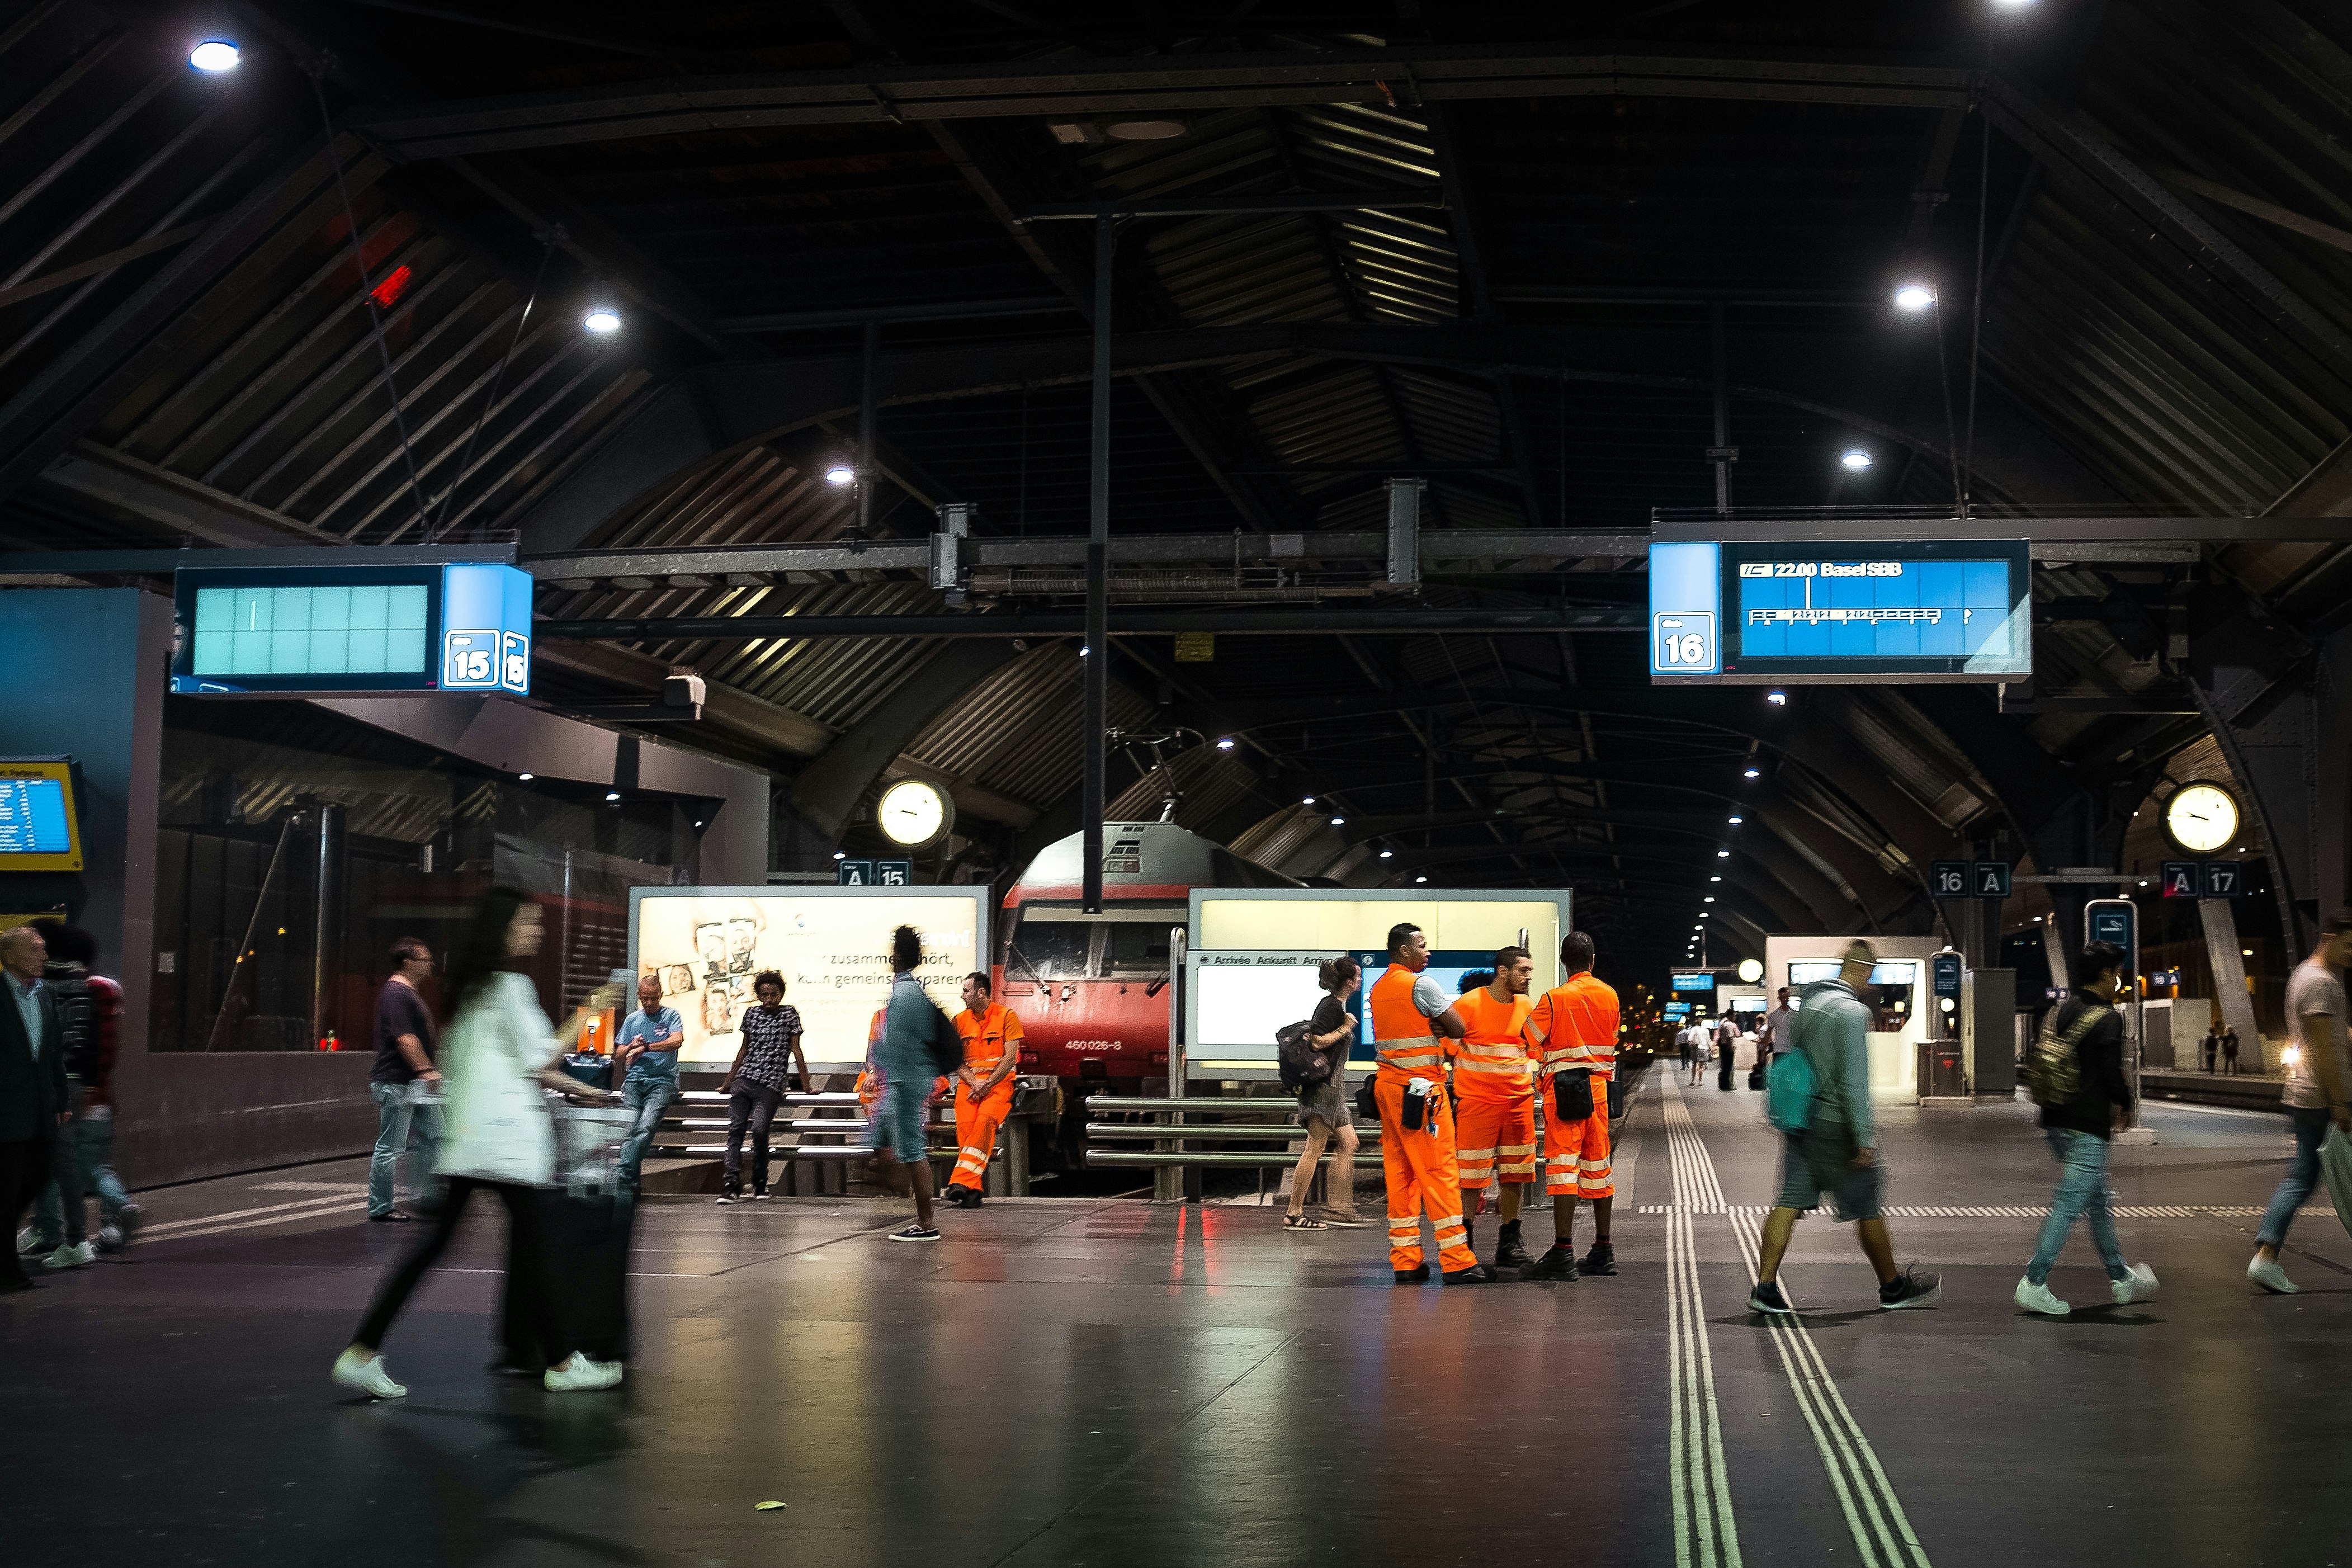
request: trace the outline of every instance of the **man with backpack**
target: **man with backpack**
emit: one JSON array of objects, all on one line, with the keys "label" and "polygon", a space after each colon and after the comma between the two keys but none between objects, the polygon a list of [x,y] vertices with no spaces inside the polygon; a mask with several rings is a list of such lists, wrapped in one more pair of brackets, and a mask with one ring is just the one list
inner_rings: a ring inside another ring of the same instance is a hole
[{"label": "man with backpack", "polygon": [[875,1160],[886,1173],[895,1165],[906,1166],[916,1206],[915,1222],[887,1237],[894,1242],[923,1243],[939,1240],[940,1233],[933,1223],[932,1178],[925,1125],[936,1074],[950,1069],[961,1057],[961,1040],[914,976],[921,959],[920,937],[912,927],[902,925],[894,930],[890,957],[893,977],[883,1016],[883,1034],[876,1053],[884,1085],[870,1119]]},{"label": "man with backpack", "polygon": [[2081,952],[2074,972],[2087,977],[2048,1019],[2028,1057],[2023,1076],[2031,1097],[2042,1107],[2041,1122],[2062,1173],[2032,1258],[2012,1296],[2021,1310],[2053,1317],[2067,1315],[2071,1307],[2048,1289],[2047,1279],[2078,1215],[2086,1218],[2118,1305],[2154,1296],[2158,1283],[2148,1265],[2126,1265],[2115,1233],[2106,1174],[2112,1132],[2125,1123],[2134,1100],[2123,1072],[2123,1022],[2114,1005],[2126,959],[2119,946],[2095,941]]},{"label": "man with backpack", "polygon": [[1875,952],[1866,942],[1855,939],[1844,952],[1838,977],[1804,987],[1794,1023],[1792,1048],[1776,1066],[1768,1083],[1768,1112],[1784,1138],[1780,1194],[1762,1226],[1758,1279],[1747,1303],[1752,1311],[1778,1315],[1795,1311],[1776,1278],[1799,1214],[1817,1207],[1825,1191],[1833,1198],[1835,1219],[1856,1224],[1858,1242],[1878,1278],[1881,1310],[1932,1307],[1940,1300],[1940,1278],[1898,1269],[1880,1206],[1884,1166],[1878,1151],[1870,1098],[1867,1043],[1873,1011],[1860,997],[1875,967]]}]

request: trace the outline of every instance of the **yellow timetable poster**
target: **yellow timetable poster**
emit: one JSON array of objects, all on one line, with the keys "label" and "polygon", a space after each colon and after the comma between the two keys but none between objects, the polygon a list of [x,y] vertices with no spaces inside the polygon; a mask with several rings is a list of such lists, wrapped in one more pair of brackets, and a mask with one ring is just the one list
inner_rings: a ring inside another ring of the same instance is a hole
[{"label": "yellow timetable poster", "polygon": [[976,967],[973,898],[926,896],[912,890],[902,896],[844,898],[785,894],[735,896],[647,893],[639,902],[635,961],[638,974],[658,974],[667,1004],[684,1018],[683,1061],[726,1064],[741,1044],[738,1020],[755,1003],[753,976],[772,968],[786,981],[786,1002],[798,1008],[804,1028],[803,1048],[811,1063],[861,1061],[872,1016],[884,1004],[891,973],[887,958],[893,929],[910,924],[922,935],[923,962],[918,974],[932,999],[951,1014],[962,1008],[959,989],[963,977]]}]

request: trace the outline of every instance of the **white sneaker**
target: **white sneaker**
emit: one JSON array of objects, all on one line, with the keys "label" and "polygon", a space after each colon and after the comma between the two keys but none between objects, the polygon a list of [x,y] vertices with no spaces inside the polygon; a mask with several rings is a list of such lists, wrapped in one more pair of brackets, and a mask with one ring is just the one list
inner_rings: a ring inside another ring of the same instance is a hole
[{"label": "white sneaker", "polygon": [[95,1261],[97,1250],[93,1243],[86,1240],[79,1244],[62,1243],[44,1259],[44,1266],[50,1270],[61,1270],[88,1266]]},{"label": "white sneaker", "polygon": [[390,1378],[380,1353],[369,1353],[354,1344],[341,1353],[334,1363],[331,1374],[332,1381],[338,1384],[379,1399],[403,1398],[409,1390]]},{"label": "white sneaker", "polygon": [[2152,1298],[2158,1293],[2158,1281],[2151,1267],[2145,1263],[2130,1267],[2126,1279],[2111,1280],[2111,1290],[2116,1305],[2125,1305]]},{"label": "white sneaker", "polygon": [[2290,1280],[2275,1259],[2263,1258],[2258,1252],[2246,1269],[2246,1279],[2271,1294],[2297,1294],[2300,1288]]},{"label": "white sneaker", "polygon": [[2021,1310],[2050,1317],[2067,1316],[2071,1310],[2069,1303],[2057,1298],[2044,1283],[2036,1283],[2021,1277],[2013,1293],[2013,1302]]},{"label": "white sneaker", "polygon": [[550,1392],[580,1392],[610,1389],[622,1382],[625,1369],[618,1362],[598,1362],[582,1352],[575,1352],[564,1362],[547,1370],[542,1376],[543,1387]]},{"label": "white sneaker", "polygon": [[40,1242],[37,1227],[27,1226],[16,1232],[16,1247],[18,1256],[32,1255],[47,1250]]}]

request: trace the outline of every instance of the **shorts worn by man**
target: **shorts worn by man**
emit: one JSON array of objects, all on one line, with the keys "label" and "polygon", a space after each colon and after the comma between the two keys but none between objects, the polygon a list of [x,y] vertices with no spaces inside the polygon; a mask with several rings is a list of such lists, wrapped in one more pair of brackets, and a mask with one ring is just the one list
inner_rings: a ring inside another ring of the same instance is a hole
[{"label": "shorts worn by man", "polygon": [[676,1009],[662,1005],[658,975],[647,973],[638,981],[639,1009],[630,1014],[614,1035],[616,1057],[627,1060],[622,1091],[624,1104],[637,1116],[620,1151],[620,1179],[623,1189],[633,1194],[638,1190],[643,1160],[666,1111],[679,1093],[677,1050],[683,1042],[683,1018]]},{"label": "shorts worn by man", "polygon": [[962,1207],[981,1207],[986,1173],[1000,1129],[1010,1113],[1015,1089],[1013,1075],[1024,1037],[1019,1016],[992,999],[992,984],[985,973],[975,972],[966,976],[961,992],[967,1007],[952,1020],[963,1044],[964,1062],[955,1077],[954,1111],[959,1152],[954,1172],[942,1197]]},{"label": "shorts worn by man", "polygon": [[[1536,1097],[1532,1064],[1522,1034],[1534,1004],[1528,995],[1533,963],[1527,950],[1511,945],[1496,952],[1494,980],[1463,993],[1453,1004],[1466,1030],[1454,1068],[1458,1175],[1465,1216],[1488,1183],[1500,1179],[1500,1231],[1493,1268],[1522,1268],[1531,1261],[1519,1237],[1524,1188],[1536,1180]],[[1465,1235],[1475,1254],[1474,1228],[1465,1218]]]},{"label": "shorts worn by man", "polygon": [[[1545,1120],[1543,1153],[1547,1190],[1554,1207],[1555,1241],[1530,1273],[1537,1279],[1573,1280],[1582,1274],[1614,1275],[1612,1222],[1614,1192],[1609,1102],[1615,1069],[1622,1006],[1615,990],[1590,973],[1597,952],[1590,936],[1574,931],[1562,942],[1561,959],[1570,977],[1538,1001],[1526,1027],[1526,1037],[1537,1060]],[[1592,1205],[1596,1240],[1580,1267],[1572,1245],[1575,1206],[1580,1200]],[[1590,1094],[1591,1110],[1580,1118],[1564,1113],[1561,1102],[1580,1099],[1580,1088]]]}]

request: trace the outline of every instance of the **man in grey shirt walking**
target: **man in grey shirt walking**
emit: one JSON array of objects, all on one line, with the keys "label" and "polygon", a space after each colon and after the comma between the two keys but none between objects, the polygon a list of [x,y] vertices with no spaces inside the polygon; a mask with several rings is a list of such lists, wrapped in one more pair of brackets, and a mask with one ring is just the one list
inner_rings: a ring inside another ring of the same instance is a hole
[{"label": "man in grey shirt walking", "polygon": [[2347,1058],[2347,994],[2338,972],[2352,959],[2352,908],[2335,911],[2313,952],[2290,973],[2286,993],[2286,1012],[2296,1058],[2284,1093],[2295,1140],[2294,1161],[2269,1203],[2258,1232],[2258,1247],[2246,1270],[2249,1281],[2272,1293],[2286,1294],[2299,1291],[2277,1262],[2282,1242],[2298,1210],[2317,1186],[2320,1175],[2319,1151],[2331,1125],[2352,1133],[2352,1058]]},{"label": "man in grey shirt walking", "polygon": [[1778,991],[1778,1005],[1765,1016],[1763,1036],[1759,1042],[1759,1052],[1769,1072],[1772,1061],[1791,1048],[1795,1010],[1791,1007],[1790,987],[1782,986]]},{"label": "man in grey shirt walking", "polygon": [[1859,997],[1875,968],[1874,951],[1858,939],[1845,950],[1838,977],[1805,988],[1790,1042],[1811,1060],[1817,1086],[1808,1125],[1802,1132],[1784,1135],[1781,1192],[1762,1227],[1759,1275],[1748,1304],[1752,1311],[1782,1315],[1794,1310],[1776,1279],[1799,1213],[1817,1207],[1824,1191],[1833,1196],[1835,1219],[1857,1223],[1857,1237],[1880,1282],[1879,1305],[1884,1310],[1934,1306],[1940,1298],[1940,1278],[1895,1268],[1891,1240],[1879,1210],[1882,1171],[1871,1103],[1867,1044],[1872,1011]]}]

